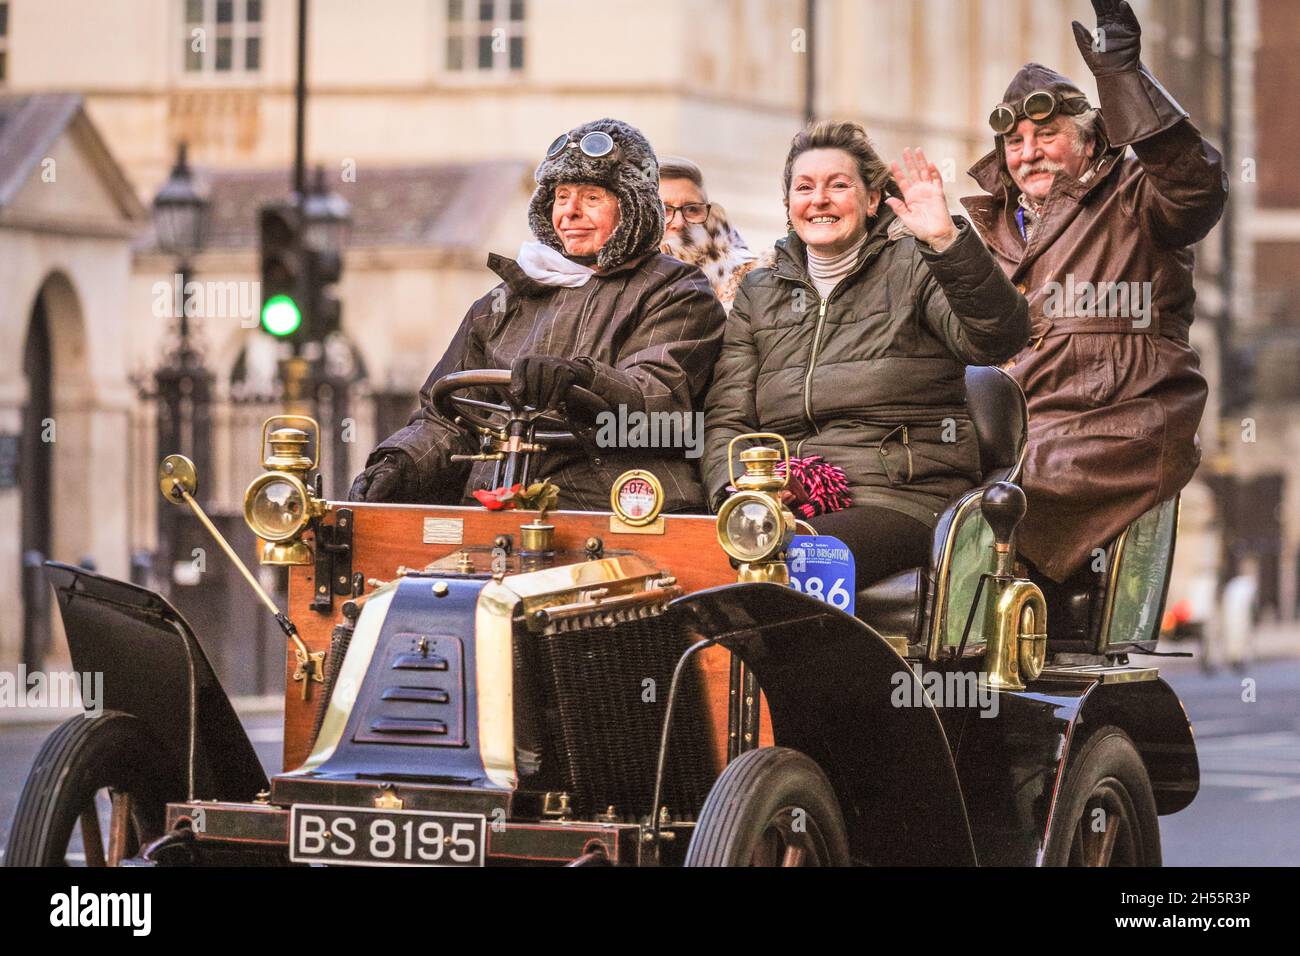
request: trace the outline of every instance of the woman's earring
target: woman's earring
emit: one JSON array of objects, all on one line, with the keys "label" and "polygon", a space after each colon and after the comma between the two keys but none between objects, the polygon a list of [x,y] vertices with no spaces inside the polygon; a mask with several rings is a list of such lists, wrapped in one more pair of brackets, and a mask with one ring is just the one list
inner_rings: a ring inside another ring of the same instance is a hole
[{"label": "woman's earring", "polygon": [[788,217],[786,225],[787,227],[787,232],[792,231],[793,227],[792,221]]}]

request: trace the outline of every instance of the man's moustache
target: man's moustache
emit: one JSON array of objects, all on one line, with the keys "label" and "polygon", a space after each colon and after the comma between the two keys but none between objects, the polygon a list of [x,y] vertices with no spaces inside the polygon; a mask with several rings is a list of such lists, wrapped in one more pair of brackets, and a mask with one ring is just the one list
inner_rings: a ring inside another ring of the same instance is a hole
[{"label": "man's moustache", "polygon": [[1023,166],[1019,169],[1018,174],[1019,178],[1024,179],[1039,173],[1059,173],[1064,171],[1065,167],[1058,163],[1044,161],[1030,166]]}]

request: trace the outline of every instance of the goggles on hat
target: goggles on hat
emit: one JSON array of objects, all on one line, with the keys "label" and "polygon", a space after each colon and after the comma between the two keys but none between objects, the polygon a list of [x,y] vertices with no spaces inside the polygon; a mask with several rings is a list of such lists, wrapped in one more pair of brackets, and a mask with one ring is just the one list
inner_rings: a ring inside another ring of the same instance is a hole
[{"label": "goggles on hat", "polygon": [[1060,96],[1050,91],[1041,90],[1030,93],[1019,106],[1003,103],[996,107],[990,115],[989,123],[995,134],[1006,135],[1015,129],[1020,119],[1026,118],[1038,123],[1048,122],[1060,112],[1070,115],[1077,115],[1088,110],[1087,96],[1077,93]]},{"label": "goggles on hat", "polygon": [[553,141],[545,154],[548,161],[558,158],[566,149],[577,148],[585,155],[591,158],[610,158],[617,159],[621,157],[621,152],[610,135],[602,131],[593,131],[587,133],[576,142],[571,141],[571,133],[562,134]]}]

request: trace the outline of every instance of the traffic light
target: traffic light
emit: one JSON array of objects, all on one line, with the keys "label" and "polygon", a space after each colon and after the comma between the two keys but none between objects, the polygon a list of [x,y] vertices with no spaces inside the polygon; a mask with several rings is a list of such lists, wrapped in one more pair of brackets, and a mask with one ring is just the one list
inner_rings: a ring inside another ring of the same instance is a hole
[{"label": "traffic light", "polygon": [[307,300],[310,290],[307,258],[301,244],[301,217],[297,207],[286,203],[264,205],[259,211],[259,233],[262,295],[261,326],[264,331],[278,338],[299,342],[304,341],[309,331],[304,325],[304,312],[309,304]]},{"label": "traffic light", "polygon": [[309,291],[307,314],[309,330],[307,338],[323,342],[327,336],[340,331],[341,305],[333,290],[334,285],[340,280],[342,269],[342,260],[338,252],[309,250],[305,250],[307,283]]}]

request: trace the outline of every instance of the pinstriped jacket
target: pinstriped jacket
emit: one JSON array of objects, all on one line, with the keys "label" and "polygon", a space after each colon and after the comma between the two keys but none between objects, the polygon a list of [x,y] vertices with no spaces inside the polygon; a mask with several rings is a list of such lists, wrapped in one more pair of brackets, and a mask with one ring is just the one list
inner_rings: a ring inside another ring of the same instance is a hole
[{"label": "pinstriped jacket", "polygon": [[[693,414],[701,409],[721,343],[725,312],[700,269],[665,255],[651,252],[591,278],[584,286],[573,288],[545,285],[527,276],[515,260],[492,254],[486,263],[503,281],[471,306],[450,346],[420,391],[421,406],[406,425],[375,448],[370,463],[392,448],[404,451],[415,461],[421,486],[413,498],[433,503],[474,503],[469,492],[490,486],[492,463],[451,463],[451,454],[476,452],[458,428],[438,415],[430,403],[431,388],[441,376],[466,369],[509,369],[516,357],[532,354],[591,359],[596,372],[592,390],[616,410],[623,405],[627,412]],[[658,476],[665,489],[665,511],[706,511],[696,458],[690,448],[624,448],[599,449],[594,456],[581,452],[554,450],[533,459],[532,476],[551,479],[560,488],[560,508],[608,511],[611,483],[622,471],[644,467]]]}]

